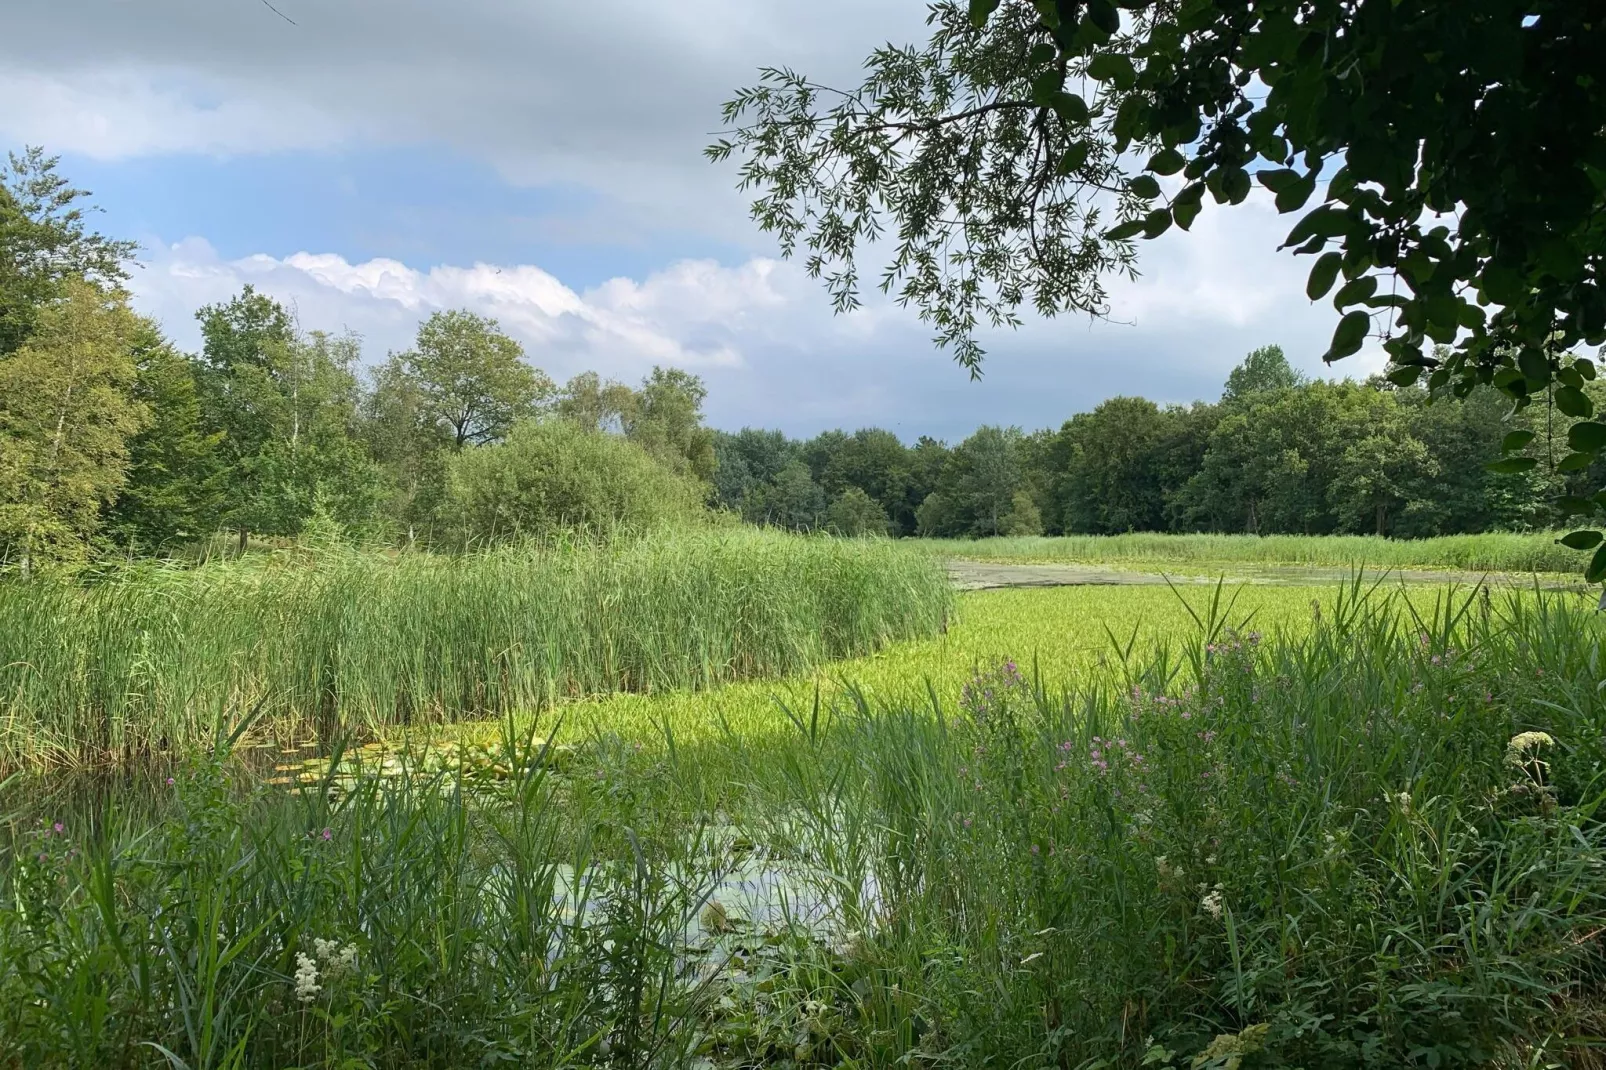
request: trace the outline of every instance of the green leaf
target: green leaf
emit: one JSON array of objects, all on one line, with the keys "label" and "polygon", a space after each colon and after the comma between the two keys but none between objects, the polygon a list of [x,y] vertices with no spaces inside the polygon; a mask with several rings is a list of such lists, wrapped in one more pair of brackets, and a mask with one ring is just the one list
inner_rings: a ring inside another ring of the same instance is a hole
[{"label": "green leaf", "polygon": [[1319,257],[1311,270],[1307,284],[1307,295],[1313,301],[1321,299],[1329,290],[1335,281],[1342,263],[1342,253],[1332,250]]},{"label": "green leaf", "polygon": [[1588,582],[1599,582],[1606,574],[1606,543],[1598,547],[1589,565],[1586,570],[1585,577]]},{"label": "green leaf", "polygon": [[1144,237],[1150,239],[1158,237],[1168,229],[1172,222],[1171,210],[1167,208],[1158,208],[1148,214],[1144,221]]},{"label": "green leaf", "polygon": [[1510,457],[1486,463],[1483,468],[1493,473],[1500,474],[1515,474],[1529,471],[1538,465],[1537,459],[1529,457]]},{"label": "green leaf", "polygon": [[1058,54],[1058,50],[1055,45],[1047,42],[1040,42],[1032,48],[1028,56],[1028,64],[1034,67],[1046,64],[1053,60]]},{"label": "green leaf", "polygon": [[1248,172],[1242,168],[1232,168],[1223,174],[1221,182],[1221,190],[1226,200],[1230,203],[1235,205],[1240,203],[1247,198],[1251,188],[1251,182]]},{"label": "green leaf", "polygon": [[1562,514],[1568,516],[1589,515],[1595,513],[1599,507],[1596,502],[1590,499],[1574,496],[1565,496],[1557,500],[1557,507]]},{"label": "green leaf", "polygon": [[977,29],[982,29],[992,14],[1000,5],[1000,0],[970,0],[969,7],[969,15],[972,25]]},{"label": "green leaf", "polygon": [[1497,389],[1513,398],[1521,398],[1526,396],[1528,392],[1527,385],[1524,379],[1514,368],[1502,368],[1493,375],[1492,384]]},{"label": "green leaf", "polygon": [[1341,310],[1348,306],[1362,302],[1370,298],[1377,289],[1378,281],[1376,276],[1364,275],[1349,282],[1338,291],[1333,300],[1334,308]]},{"label": "green leaf", "polygon": [[1421,366],[1413,365],[1394,368],[1389,371],[1386,377],[1395,384],[1402,387],[1408,387],[1418,381],[1423,370]]},{"label": "green leaf", "polygon": [[1301,179],[1297,171],[1289,168],[1264,170],[1257,173],[1256,177],[1260,184],[1272,192],[1277,193],[1294,185]]},{"label": "green leaf", "polygon": [[1073,173],[1085,163],[1090,151],[1090,144],[1084,141],[1072,143],[1061,158],[1057,166],[1058,173],[1063,176]]},{"label": "green leaf", "polygon": [[1525,448],[1536,437],[1534,432],[1530,430],[1516,430],[1505,435],[1501,443],[1502,452],[1508,453]]},{"label": "green leaf", "polygon": [[1100,53],[1089,62],[1087,69],[1088,76],[1099,82],[1112,82],[1119,89],[1129,89],[1136,83],[1136,72],[1131,61],[1127,56],[1117,53]]},{"label": "green leaf", "polygon": [[1356,311],[1347,314],[1341,319],[1336,329],[1329,349],[1322,359],[1329,362],[1349,356],[1359,351],[1371,326],[1370,316],[1366,312]]},{"label": "green leaf", "polygon": [[1582,390],[1569,386],[1565,386],[1556,390],[1554,397],[1557,408],[1565,415],[1577,418],[1587,418],[1594,415],[1594,405],[1590,398]]},{"label": "green leaf", "polygon": [[1530,385],[1530,390],[1535,390],[1549,383],[1551,379],[1551,369],[1550,362],[1541,351],[1533,348],[1524,348],[1518,356],[1518,366],[1524,378]]},{"label": "green leaf", "polygon": [[1580,530],[1569,533],[1556,541],[1573,550],[1587,550],[1593,548],[1602,543],[1603,537],[1601,532],[1593,530]]},{"label": "green leaf", "polygon": [[1583,453],[1598,453],[1606,444],[1606,423],[1594,422],[1582,422],[1572,426],[1568,433],[1568,442],[1573,450]]},{"label": "green leaf", "polygon": [[1585,452],[1570,453],[1556,464],[1557,472],[1567,473],[1586,470],[1595,460],[1594,454]]},{"label": "green leaf", "polygon": [[1157,180],[1149,175],[1137,175],[1127,183],[1127,190],[1141,199],[1152,200],[1160,196],[1161,189]]},{"label": "green leaf", "polygon": [[1120,19],[1119,14],[1111,0],[1088,0],[1087,7],[1087,16],[1089,20],[1107,35],[1113,35],[1120,31]]},{"label": "green leaf", "polygon": [[1187,161],[1185,156],[1175,148],[1166,148],[1151,158],[1146,169],[1160,175],[1172,175],[1179,171],[1185,166]]},{"label": "green leaf", "polygon": [[1087,124],[1090,114],[1086,101],[1080,95],[1058,90],[1051,98],[1050,106],[1063,121],[1074,126],[1083,126]]},{"label": "green leaf", "polygon": [[1295,211],[1303,207],[1315,189],[1315,174],[1276,192],[1274,203],[1279,213],[1287,213]]},{"label": "green leaf", "polygon": [[1139,218],[1122,223],[1104,233],[1104,238],[1114,241],[1129,240],[1145,230],[1146,223],[1145,219]]},{"label": "green leaf", "polygon": [[1201,211],[1202,206],[1199,199],[1185,200],[1179,199],[1172,204],[1172,215],[1178,227],[1185,231],[1189,229],[1191,224]]},{"label": "green leaf", "polygon": [[1515,270],[1500,264],[1491,264],[1484,269],[1481,279],[1481,289],[1491,302],[1504,306],[1508,306],[1517,303],[1528,291],[1527,285],[1521,274]]}]

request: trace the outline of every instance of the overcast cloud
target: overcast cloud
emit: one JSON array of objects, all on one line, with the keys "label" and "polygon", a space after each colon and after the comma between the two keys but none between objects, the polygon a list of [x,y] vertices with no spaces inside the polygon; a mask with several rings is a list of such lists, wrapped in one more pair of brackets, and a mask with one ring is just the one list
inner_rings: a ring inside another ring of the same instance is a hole
[{"label": "overcast cloud", "polygon": [[[1301,293],[1306,265],[1273,250],[1289,224],[1259,200],[1229,212],[1208,207],[1190,235],[1173,234],[1143,248],[1142,280],[1113,286],[1112,322],[1058,320],[988,337],[987,379],[973,385],[907,312],[877,302],[855,316],[833,317],[822,293],[750,226],[730,168],[712,168],[699,155],[717,124],[719,104],[761,64],[789,64],[830,82],[852,82],[869,48],[923,36],[924,8],[911,0],[686,0],[672,4],[611,0],[574,3],[486,0],[273,0],[294,26],[258,0],[9,0],[0,53],[0,140],[110,162],[400,147],[485,161],[510,185],[584,191],[587,206],[564,226],[572,241],[618,242],[621,232],[653,248],[656,268],[581,289],[534,263],[404,263],[405,251],[355,263],[317,244],[293,255],[221,258],[206,232],[160,234],[134,284],[138,302],[186,346],[196,342],[192,310],[251,283],[294,304],[304,327],[360,331],[372,358],[405,346],[419,319],[436,309],[465,306],[497,316],[557,378],[588,368],[633,380],[657,362],[687,367],[710,381],[710,417],[718,426],[769,425],[804,434],[827,426],[888,425],[904,435],[961,436],[983,421],[1048,426],[1117,392],[1178,401],[1216,395],[1227,371],[1249,347],[1278,341],[1308,370],[1335,322],[1331,308],[1310,306]],[[737,251],[723,262],[688,258],[667,235],[692,233]],[[1341,370],[1362,375],[1378,366],[1374,355]]]}]

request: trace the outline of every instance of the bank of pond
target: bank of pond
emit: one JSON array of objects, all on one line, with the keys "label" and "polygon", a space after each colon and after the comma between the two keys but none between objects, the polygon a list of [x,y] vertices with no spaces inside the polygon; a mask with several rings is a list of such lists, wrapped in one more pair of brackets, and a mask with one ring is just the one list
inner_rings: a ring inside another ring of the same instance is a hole
[{"label": "bank of pond", "polygon": [[1097,671],[1048,675],[1025,658],[979,661],[962,685],[896,701],[845,685],[778,712],[776,733],[564,731],[564,708],[488,720],[476,733],[416,733],[375,742],[318,735],[251,747],[250,710],[220,721],[208,752],[93,778],[30,774],[0,792],[0,1065],[203,1066],[1126,1066],[1587,1065],[1603,1014],[1606,833],[1599,818],[1606,731],[1599,619],[1577,595],[1445,590],[1406,595],[1357,586],[1326,592],[1300,629],[1275,629],[1215,598],[1190,606],[1191,632],[1147,651],[1117,641]]}]

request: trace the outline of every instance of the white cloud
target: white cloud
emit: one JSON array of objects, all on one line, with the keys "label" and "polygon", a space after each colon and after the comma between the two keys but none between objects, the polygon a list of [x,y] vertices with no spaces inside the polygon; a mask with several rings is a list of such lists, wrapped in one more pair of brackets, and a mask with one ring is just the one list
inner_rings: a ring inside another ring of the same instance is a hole
[{"label": "white cloud", "polygon": [[821,77],[853,79],[861,56],[888,39],[923,38],[923,8],[906,0],[820,0],[804,5],[756,4],[748,0],[590,0],[580,4],[480,0],[275,0],[294,26],[255,0],[8,0],[0,58],[0,140],[45,144],[52,150],[116,159],[161,153],[242,154],[356,143],[441,146],[490,163],[517,184],[580,187],[605,198],[607,225],[643,233],[666,228],[699,229],[741,239],[751,235],[730,168],[714,169],[700,155],[720,121],[719,106],[764,63],[795,64]]},{"label": "white cloud", "polygon": [[64,74],[15,68],[0,70],[0,133],[13,142],[47,145],[52,152],[76,152],[99,160],[178,152],[198,152],[218,155],[255,154],[289,149],[330,147],[356,132],[354,126],[291,94],[266,92],[248,94],[234,93],[210,101],[207,87],[182,73],[132,67],[86,69]]},{"label": "white cloud", "polygon": [[194,348],[201,339],[189,313],[205,304],[224,300],[248,283],[294,308],[305,329],[352,329],[368,338],[370,353],[406,347],[418,322],[434,311],[462,307],[495,317],[540,361],[562,375],[590,367],[612,375],[638,377],[656,362],[698,369],[738,366],[742,358],[735,339],[750,315],[788,303],[772,285],[776,263],[758,258],[734,269],[696,260],[677,263],[642,280],[614,279],[588,292],[576,292],[539,267],[477,264],[470,267],[438,266],[422,272],[392,259],[376,259],[354,264],[337,255],[301,252],[280,259],[262,254],[226,261],[203,239],[192,238],[160,251],[137,272],[132,284],[138,307],[161,320],[177,341]]},{"label": "white cloud", "polygon": [[1034,320],[1018,331],[989,334],[985,379],[975,384],[929,341],[930,332],[909,312],[878,298],[859,314],[833,317],[825,293],[794,264],[757,257],[732,267],[705,260],[683,260],[639,279],[617,278],[580,291],[535,264],[414,267],[390,258],[353,263],[326,252],[223,260],[205,241],[193,238],[160,250],[133,281],[139,308],[159,318],[181,345],[199,346],[192,310],[253,285],[294,307],[304,328],[358,331],[371,361],[409,344],[419,321],[435,310],[464,307],[495,317],[524,344],[532,360],[560,380],[587,368],[623,380],[637,380],[656,362],[689,368],[708,380],[710,418],[718,427],[771,426],[802,434],[828,427],[886,426],[905,436],[961,437],[982,422],[1051,426],[1113,394],[1141,394],[1163,402],[1215,397],[1229,369],[1255,346],[1276,342],[1306,371],[1363,376],[1376,364],[1352,359],[1328,371],[1318,361],[1337,317],[1328,305],[1312,305],[1303,295],[1305,262],[1273,251],[1286,222],[1267,207],[1253,204],[1235,210],[1245,224],[1229,229],[1227,211],[1204,214],[1192,234],[1168,236],[1145,248],[1145,276],[1112,288],[1113,321]]}]

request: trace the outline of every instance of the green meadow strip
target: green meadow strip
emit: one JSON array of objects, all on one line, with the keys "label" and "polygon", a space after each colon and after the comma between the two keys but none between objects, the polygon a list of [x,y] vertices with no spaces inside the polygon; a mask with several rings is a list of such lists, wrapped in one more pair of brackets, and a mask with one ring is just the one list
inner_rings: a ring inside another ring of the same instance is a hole
[{"label": "green meadow strip", "polygon": [[1510,533],[1501,532],[1401,540],[1359,535],[1242,535],[1138,533],[1105,536],[1005,537],[974,540],[922,539],[921,544],[936,555],[994,562],[1084,563],[1150,568],[1185,566],[1249,565],[1522,573],[1579,573],[1587,562],[1587,554],[1557,544],[1558,532]]}]

